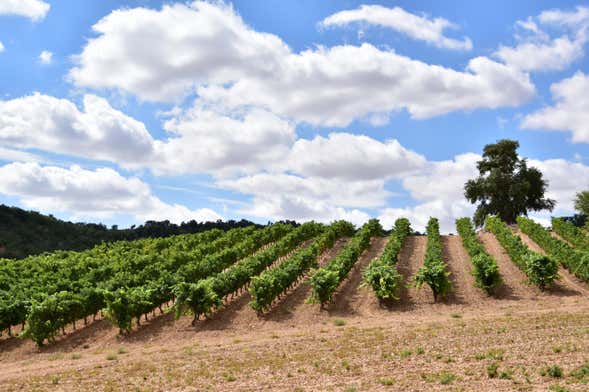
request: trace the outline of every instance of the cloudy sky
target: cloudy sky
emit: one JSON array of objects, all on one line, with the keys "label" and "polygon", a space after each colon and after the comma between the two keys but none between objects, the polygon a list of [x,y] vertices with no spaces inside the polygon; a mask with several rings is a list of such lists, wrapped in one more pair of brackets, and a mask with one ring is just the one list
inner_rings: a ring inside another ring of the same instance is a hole
[{"label": "cloudy sky", "polygon": [[[96,221],[127,226],[151,219],[175,221],[245,218],[260,222],[279,219],[328,221],[343,218],[358,224],[377,216],[388,227],[399,216],[409,217],[416,229],[422,229],[429,216],[439,217],[445,231],[453,230],[453,219],[474,212],[463,196],[463,183],[476,175],[475,165],[485,144],[507,137],[521,141],[520,154],[542,170],[549,182],[549,196],[558,200],[555,215],[571,214],[573,193],[589,187],[589,3],[562,1],[314,1],[279,0],[222,2],[31,0],[0,0],[0,203],[32,209],[74,221]],[[546,220],[550,215],[542,212],[535,217]]]}]

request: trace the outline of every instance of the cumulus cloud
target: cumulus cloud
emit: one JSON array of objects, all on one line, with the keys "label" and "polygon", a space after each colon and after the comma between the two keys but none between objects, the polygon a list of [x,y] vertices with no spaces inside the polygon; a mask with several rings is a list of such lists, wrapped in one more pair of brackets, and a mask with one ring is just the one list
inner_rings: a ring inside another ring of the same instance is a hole
[{"label": "cumulus cloud", "polygon": [[78,65],[70,71],[70,76],[77,85],[89,87],[122,89],[149,100],[174,100],[191,90],[195,85],[203,83],[224,83],[249,75],[262,75],[269,77],[277,70],[279,57],[289,55],[289,48],[275,35],[256,32],[247,26],[231,7],[218,2],[214,4],[200,1],[189,4],[165,4],[161,10],[142,8],[124,9],[113,11],[94,25],[93,29],[99,36],[91,39],[76,60]]},{"label": "cumulus cloud", "polygon": [[44,65],[48,65],[52,63],[53,57],[53,53],[45,50],[41,52],[39,56],[39,61]]},{"label": "cumulus cloud", "polygon": [[77,65],[69,72],[70,79],[79,87],[120,89],[148,100],[171,101],[180,99],[195,89],[200,99],[208,103],[213,102],[232,108],[251,106],[261,107],[283,117],[320,126],[345,126],[359,118],[380,118],[393,111],[408,110],[414,118],[426,118],[455,111],[518,105],[532,97],[535,90],[527,75],[484,57],[472,58],[464,71],[429,64],[400,55],[391,50],[381,50],[372,45],[353,46],[319,47],[295,53],[277,36],[252,30],[230,6],[196,1],[191,4],[166,5],[160,10],[138,8],[115,11],[103,18],[93,27],[98,36],[91,39],[76,58]]},{"label": "cumulus cloud", "polygon": [[50,4],[41,0],[2,0],[0,3],[0,15],[16,15],[26,17],[34,21],[39,21],[44,19],[50,8]]},{"label": "cumulus cloud", "polygon": [[170,113],[162,126],[168,133],[163,139],[155,140],[143,123],[113,108],[106,99],[88,94],[84,96],[81,109],[68,100],[36,93],[30,96],[0,102],[0,145],[59,153],[90,159],[114,162],[126,168],[149,168],[158,174],[206,173],[220,175],[247,173],[267,168],[274,162],[282,161],[288,154],[296,136],[293,124],[266,110],[258,108],[244,108],[229,110],[212,105],[204,106],[198,103],[186,110],[175,110]]},{"label": "cumulus cloud", "polygon": [[583,46],[587,42],[585,37],[573,39],[563,36],[546,42],[528,42],[522,43],[514,47],[501,46],[496,53],[497,56],[509,65],[513,66],[525,71],[550,70],[561,70],[566,68],[575,60],[581,58],[584,54]]},{"label": "cumulus cloud", "polygon": [[152,154],[153,139],[143,124],[115,109],[104,99],[94,95],[85,95],[83,99],[83,110],[80,110],[70,101],[36,93],[29,96],[0,102],[0,145],[36,149],[100,160],[105,160],[134,165]]},{"label": "cumulus cloud", "polygon": [[170,133],[168,139],[155,142],[155,156],[150,166],[160,173],[188,173],[196,171],[226,175],[238,173],[250,173],[263,168],[267,169],[287,155],[296,137],[293,124],[263,109],[251,108],[229,111],[219,108],[202,106],[198,102],[191,108],[175,115],[164,123],[164,128]]},{"label": "cumulus cloud", "polygon": [[503,106],[517,106],[535,94],[535,88],[527,75],[484,57],[478,57],[470,60],[464,72],[429,64],[400,55],[391,50],[384,51],[364,42],[360,47],[351,46],[321,47],[290,56],[287,67],[269,79],[243,78],[227,87],[215,86],[200,86],[197,91],[202,98],[215,102],[222,102],[230,106],[255,105],[270,108],[276,113],[315,125],[344,127],[356,119],[379,113],[384,113],[406,109],[413,118],[423,119],[456,111],[470,111],[481,108],[495,108]]},{"label": "cumulus cloud", "polygon": [[386,208],[381,211],[379,216],[386,228],[392,226],[398,217],[407,217],[411,221],[414,228],[420,231],[424,231],[430,216],[440,219],[440,227],[443,232],[455,232],[455,219],[464,216],[472,216],[475,207],[466,201],[464,194],[464,185],[468,180],[477,176],[476,162],[481,159],[480,155],[472,153],[458,155],[451,160],[439,161],[430,161],[421,172],[407,176],[402,180],[403,188],[408,191],[413,199],[417,201],[416,205],[403,208]]},{"label": "cumulus cloud", "polygon": [[287,164],[288,169],[305,176],[355,181],[362,180],[384,179],[403,176],[424,166],[426,161],[423,156],[405,148],[396,140],[381,142],[368,136],[345,133],[332,133],[327,137],[317,136],[311,140],[301,139],[297,140],[292,149]]},{"label": "cumulus cloud", "polygon": [[425,230],[430,217],[438,218],[440,225],[440,231],[443,233],[456,233],[455,222],[457,218],[468,216],[472,216],[474,212],[474,207],[465,200],[454,200],[450,202],[447,200],[435,200],[418,204],[414,206],[401,208],[386,208],[381,211],[378,218],[386,229],[392,228],[396,219],[401,218],[408,218],[413,229],[423,233]]},{"label": "cumulus cloud", "polygon": [[[523,34],[518,33],[516,37],[519,43],[513,47],[501,45],[494,55],[508,65],[524,71],[537,71],[560,70],[567,68],[570,64],[584,56],[584,47],[589,39],[588,31],[589,25],[589,7],[578,7],[575,11],[550,10],[543,12],[536,17],[516,22],[516,26]],[[552,38],[542,27],[557,28],[562,35]]]},{"label": "cumulus cloud", "polygon": [[40,157],[34,154],[14,149],[9,149],[0,147],[0,161],[21,162],[34,162],[42,160]]},{"label": "cumulus cloud", "polygon": [[444,34],[447,29],[458,29],[457,25],[443,18],[430,18],[426,16],[421,16],[410,13],[399,7],[389,8],[378,5],[361,5],[358,9],[341,11],[331,15],[324,19],[319,25],[323,27],[342,26],[358,22],[392,29],[413,39],[426,42],[440,48],[456,50],[468,50],[472,49],[472,41],[468,38],[457,39],[446,37]]},{"label": "cumulus cloud", "polygon": [[369,215],[362,209],[375,207],[384,205],[390,193],[384,189],[385,181],[381,179],[376,180],[352,181],[311,177],[303,177],[282,173],[263,173],[255,175],[217,181],[216,185],[220,188],[233,191],[252,196],[251,202],[240,208],[238,213],[268,219],[293,219],[301,221],[312,220],[327,222],[338,219],[347,219],[356,224],[361,224],[369,219]]},{"label": "cumulus cloud", "polygon": [[17,196],[26,207],[46,211],[59,211],[70,213],[75,217],[107,218],[121,214],[134,216],[138,221],[153,220],[169,220],[173,222],[179,222],[193,219],[199,221],[222,219],[218,214],[208,208],[191,210],[182,205],[166,203],[153,195],[148,185],[137,178],[125,178],[111,168],[99,168],[95,170],[86,170],[76,166],[65,168],[50,166],[42,166],[36,163],[12,163],[0,167],[0,192],[9,195]]},{"label": "cumulus cloud", "polygon": [[568,161],[563,159],[558,159],[538,160],[530,159],[529,164],[539,169],[543,174],[549,184],[546,196],[555,199],[557,202],[555,210],[552,214],[559,215],[572,214],[574,211],[574,200],[576,193],[585,190],[589,188],[589,167],[581,163]]},{"label": "cumulus cloud", "polygon": [[585,26],[589,21],[589,7],[585,6],[577,6],[574,11],[567,11],[559,9],[554,9],[543,11],[538,18],[541,22],[547,24],[571,27],[575,28],[581,26]]},{"label": "cumulus cloud", "polygon": [[5,48],[2,42],[0,42],[0,53],[2,53],[5,49]]},{"label": "cumulus cloud", "polygon": [[520,126],[525,129],[539,129],[555,131],[568,131],[572,133],[572,142],[578,142],[589,143],[589,98],[587,92],[589,88],[589,76],[579,71],[573,76],[556,83],[552,84],[550,89],[555,103],[553,106],[548,106],[524,116]]}]

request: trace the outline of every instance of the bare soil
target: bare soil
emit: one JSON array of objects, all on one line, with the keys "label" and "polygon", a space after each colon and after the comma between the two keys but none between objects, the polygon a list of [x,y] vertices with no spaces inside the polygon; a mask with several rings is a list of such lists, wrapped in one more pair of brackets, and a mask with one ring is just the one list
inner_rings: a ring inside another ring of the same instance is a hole
[{"label": "bare soil", "polygon": [[[386,239],[376,237],[341,287],[332,305],[321,311],[317,305],[305,304],[310,288],[304,281],[276,303],[272,311],[260,317],[248,306],[249,294],[245,292],[208,320],[191,327],[191,316],[174,320],[171,314],[155,315],[128,337],[119,337],[106,320],[100,320],[67,335],[55,344],[39,350],[29,341],[8,339],[0,343],[0,391],[84,391],[228,391],[289,391],[472,390],[489,391],[544,390],[560,385],[572,391],[586,391],[589,377],[572,373],[589,359],[589,307],[587,286],[563,270],[559,289],[542,292],[526,284],[525,275],[512,263],[491,233],[481,233],[479,237],[490,254],[497,260],[504,283],[492,297],[474,287],[470,261],[457,236],[442,237],[443,255],[452,274],[454,293],[443,302],[434,304],[430,288],[415,289],[410,283],[401,293],[401,298],[391,306],[381,306],[370,290],[360,287],[362,269],[385,248]],[[408,284],[423,261],[427,237],[415,236],[408,238],[398,259],[398,269]],[[337,254],[346,243],[345,239],[321,257],[322,265]],[[564,370],[561,378],[551,378],[545,370],[554,364]],[[494,363],[498,373],[489,375]]]}]

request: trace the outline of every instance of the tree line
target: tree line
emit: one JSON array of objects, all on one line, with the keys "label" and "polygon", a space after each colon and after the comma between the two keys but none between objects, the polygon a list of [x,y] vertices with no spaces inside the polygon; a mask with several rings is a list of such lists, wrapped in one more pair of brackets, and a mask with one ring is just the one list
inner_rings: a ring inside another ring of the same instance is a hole
[{"label": "tree line", "polygon": [[[160,238],[183,234],[194,234],[214,229],[219,229],[226,231],[230,229],[251,226],[263,226],[244,219],[238,220],[199,222],[193,220],[176,224],[167,220],[161,221],[148,221],[141,225],[123,229],[119,229],[116,225],[109,227],[103,224],[89,223],[76,223],[60,220],[51,215],[46,215],[33,211],[28,211],[15,207],[0,205],[0,258],[21,259],[29,256],[57,250],[69,250],[80,251],[89,249],[101,243],[125,240],[134,240],[148,238]],[[294,221],[284,221],[283,223],[297,226]]]}]

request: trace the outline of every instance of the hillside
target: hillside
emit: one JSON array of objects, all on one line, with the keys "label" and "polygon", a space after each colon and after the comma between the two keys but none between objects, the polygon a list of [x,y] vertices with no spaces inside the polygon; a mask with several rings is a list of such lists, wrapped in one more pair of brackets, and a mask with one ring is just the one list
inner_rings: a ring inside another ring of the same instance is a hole
[{"label": "hillside", "polygon": [[[371,289],[362,285],[362,270],[383,252],[390,239],[374,235],[330,301],[322,308],[307,301],[313,288],[308,279],[314,272],[307,272],[274,301],[270,310],[258,314],[250,307],[251,291],[240,289],[225,297],[209,316],[193,324],[191,314],[175,320],[170,302],[145,314],[129,333],[121,336],[109,320],[99,315],[95,321],[74,330],[70,323],[54,343],[39,348],[31,341],[3,336],[0,340],[0,387],[4,390],[183,390],[294,390],[300,391],[449,390],[554,390],[569,391],[584,390],[587,380],[587,318],[589,290],[587,284],[559,266],[559,280],[544,290],[529,284],[525,273],[517,267],[493,233],[481,232],[476,235],[486,252],[497,262],[502,281],[490,296],[476,287],[471,260],[459,236],[440,236],[442,257],[448,268],[453,289],[444,300],[434,304],[429,288],[417,290],[411,283],[426,256],[428,237],[411,235],[406,238],[398,255],[397,267],[404,283],[397,300],[387,304],[379,303]],[[350,237],[343,230],[336,241],[316,258],[323,268],[344,252],[359,234]],[[291,256],[311,247],[311,241],[301,237],[298,246],[275,261],[266,271],[273,271],[292,260]],[[542,253],[542,249],[522,232],[514,231],[529,249]],[[236,265],[270,251],[276,242],[269,242],[248,258],[237,260]],[[227,272],[234,267],[218,269]]]},{"label": "hillside", "polygon": [[148,221],[144,224],[126,229],[119,229],[115,226],[109,228],[102,224],[88,223],[74,223],[57,219],[51,215],[44,215],[34,211],[28,211],[15,207],[0,205],[0,258],[22,258],[27,256],[55,250],[84,250],[101,243],[122,240],[132,240],[144,238],[156,238],[182,234],[196,233],[215,228],[226,230],[231,228],[248,226],[254,224],[246,220],[234,221],[235,220],[199,223],[195,221],[184,222],[178,225],[165,221]]},{"label": "hillside", "polygon": [[[294,390],[287,386],[297,386],[297,390],[363,391],[408,389],[415,390],[546,390],[551,386],[568,383],[571,390],[577,390],[585,378],[569,375],[583,367],[587,350],[587,285],[569,276],[549,291],[543,292],[525,283],[525,277],[511,262],[493,235],[484,232],[480,237],[489,253],[497,259],[504,282],[494,297],[488,297],[474,287],[469,259],[456,236],[442,236],[443,252],[450,269],[455,290],[445,302],[433,304],[430,291],[411,288],[402,292],[400,300],[389,308],[380,306],[369,289],[359,287],[361,269],[381,252],[386,241],[375,237],[330,305],[323,311],[304,302],[308,288],[305,283],[294,289],[266,315],[258,316],[248,307],[249,293],[244,293],[227,302],[226,307],[193,327],[189,316],[175,322],[171,314],[149,316],[139,329],[122,339],[106,319],[76,331],[70,330],[58,342],[39,351],[31,342],[12,339],[0,341],[0,362],[3,368],[0,384],[6,390],[53,390],[57,384],[60,390],[228,390]],[[425,236],[407,238],[399,259],[399,269],[405,278],[410,277],[422,263],[425,250]],[[324,264],[348,242],[344,238],[324,254],[320,262]],[[554,365],[562,366],[564,373],[561,378],[550,377],[542,370]],[[497,365],[497,376],[489,376],[491,367]]]}]

